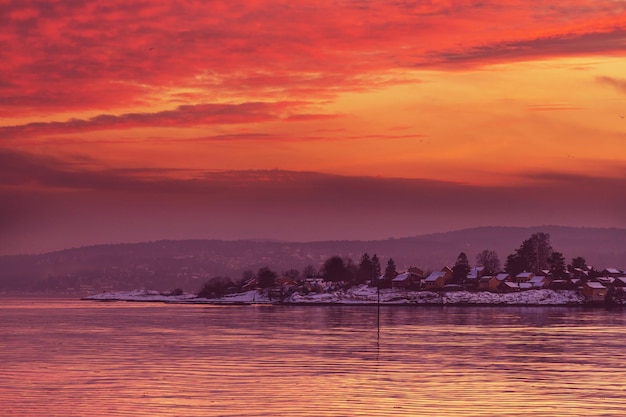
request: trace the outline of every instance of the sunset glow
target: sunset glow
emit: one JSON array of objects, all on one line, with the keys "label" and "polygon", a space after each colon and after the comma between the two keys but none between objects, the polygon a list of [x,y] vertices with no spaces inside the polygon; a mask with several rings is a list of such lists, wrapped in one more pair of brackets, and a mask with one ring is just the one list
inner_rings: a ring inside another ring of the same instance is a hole
[{"label": "sunset glow", "polygon": [[0,0],[0,214],[0,253],[27,253],[97,243],[178,238],[372,239],[403,236],[489,224],[524,225],[555,224],[626,228],[626,2],[613,0],[579,0],[564,2],[492,1],[214,1],[134,1]]}]

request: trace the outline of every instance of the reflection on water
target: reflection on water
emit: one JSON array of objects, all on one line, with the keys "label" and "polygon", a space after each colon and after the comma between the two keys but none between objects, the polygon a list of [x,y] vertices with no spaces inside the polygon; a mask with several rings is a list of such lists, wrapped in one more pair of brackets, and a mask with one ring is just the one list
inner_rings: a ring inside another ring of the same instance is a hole
[{"label": "reflection on water", "polygon": [[212,306],[129,303],[98,303],[77,301],[0,299],[0,407],[3,416],[401,416],[592,416],[623,415],[626,408],[626,313],[556,307],[381,307],[379,338],[376,307],[325,306]]}]

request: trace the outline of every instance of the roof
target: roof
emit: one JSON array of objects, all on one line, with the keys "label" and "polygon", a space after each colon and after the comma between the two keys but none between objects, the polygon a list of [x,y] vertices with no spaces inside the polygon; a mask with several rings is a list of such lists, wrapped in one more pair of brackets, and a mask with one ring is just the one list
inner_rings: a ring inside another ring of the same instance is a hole
[{"label": "roof", "polygon": [[502,281],[508,279],[510,275],[507,273],[500,273],[495,276],[499,281]]},{"label": "roof", "polygon": [[467,276],[468,279],[477,279],[484,269],[484,267],[473,267],[475,268],[471,268],[470,271]]},{"label": "roof", "polygon": [[392,281],[397,282],[401,282],[407,280],[412,274],[408,272],[404,272],[396,276]]},{"label": "roof", "polygon": [[602,284],[598,282],[591,281],[586,283],[587,286],[594,289],[605,289],[606,287]]},{"label": "roof", "polygon": [[524,278],[533,276],[535,275],[531,272],[523,272],[516,275],[516,278]]},{"label": "roof", "polygon": [[437,271],[439,272],[433,272],[424,280],[427,281],[436,281],[436,280],[445,276],[446,272],[442,271]]}]

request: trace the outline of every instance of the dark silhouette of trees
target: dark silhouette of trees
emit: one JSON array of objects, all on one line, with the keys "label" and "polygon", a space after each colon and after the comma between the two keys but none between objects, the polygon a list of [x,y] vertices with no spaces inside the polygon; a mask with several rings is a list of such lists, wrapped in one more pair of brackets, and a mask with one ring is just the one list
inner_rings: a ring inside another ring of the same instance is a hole
[{"label": "dark silhouette of trees", "polygon": [[376,270],[374,264],[367,253],[364,253],[361,258],[356,275],[356,282],[360,284],[377,279]]},{"label": "dark silhouette of trees", "polygon": [[292,279],[290,280],[297,281],[300,277],[300,271],[293,268],[283,272],[282,275],[287,278]]},{"label": "dark silhouette of trees", "polygon": [[384,277],[386,281],[390,281],[397,277],[398,274],[394,260],[391,258],[387,261],[387,265],[385,271]]},{"label": "dark silhouette of trees", "polygon": [[343,258],[336,256],[332,256],[325,261],[322,267],[321,273],[324,280],[333,282],[348,281],[352,280],[351,272]]},{"label": "dark silhouette of trees", "polygon": [[536,274],[545,269],[549,269],[549,260],[553,253],[553,249],[550,243],[550,236],[546,233],[539,232],[532,235],[529,239],[525,240],[515,253],[508,256],[505,265],[505,271],[512,275],[516,275],[523,271],[527,271]]},{"label": "dark silhouette of trees", "polygon": [[571,264],[572,268],[585,269],[587,269],[586,261],[585,258],[579,256],[572,259],[572,263]]},{"label": "dark silhouette of trees", "polygon": [[264,268],[260,268],[257,274],[257,280],[259,288],[270,288],[276,285],[277,274],[271,270],[267,267],[262,267]]},{"label": "dark silhouette of trees", "polygon": [[512,276],[515,276],[524,271],[525,269],[522,259],[518,253],[514,253],[508,255],[504,266],[505,272]]},{"label": "dark silhouette of trees", "polygon": [[183,295],[184,292],[182,288],[177,287],[170,291],[168,295],[171,296],[179,296]]},{"label": "dark silhouette of trees", "polygon": [[392,284],[392,281],[398,274],[396,267],[395,262],[391,257],[387,263],[384,274],[383,275],[377,274],[377,278],[373,281],[378,288],[390,288]]},{"label": "dark silhouette of trees", "polygon": [[374,254],[371,259],[374,271],[374,275],[377,280],[381,275],[382,271],[379,259],[377,255],[375,254]]},{"label": "dark silhouette of trees", "polygon": [[234,287],[235,285],[229,277],[217,276],[204,283],[200,290],[197,294],[198,297],[203,298],[218,298],[222,297],[226,294],[228,289]]},{"label": "dark silhouette of trees", "polygon": [[455,264],[452,269],[453,273],[452,281],[456,284],[463,284],[468,275],[470,271],[470,267],[469,262],[467,255],[462,251],[458,256]]},{"label": "dark silhouette of trees", "polygon": [[476,265],[484,268],[484,273],[487,275],[492,275],[500,271],[501,266],[500,261],[496,252],[492,250],[486,249],[476,255]]},{"label": "dark silhouette of trees", "polygon": [[564,278],[567,274],[566,268],[565,259],[562,253],[554,251],[548,261],[550,268],[550,272],[553,277],[558,278]]},{"label": "dark silhouette of trees", "polygon": [[357,278],[358,269],[358,265],[357,265],[353,262],[351,258],[345,258],[344,261],[348,272],[348,276],[346,280],[345,281],[350,283],[351,284],[355,283]]},{"label": "dark silhouette of trees", "polygon": [[307,265],[303,270],[302,275],[306,278],[312,278],[316,277],[318,273],[316,269],[313,265]]}]

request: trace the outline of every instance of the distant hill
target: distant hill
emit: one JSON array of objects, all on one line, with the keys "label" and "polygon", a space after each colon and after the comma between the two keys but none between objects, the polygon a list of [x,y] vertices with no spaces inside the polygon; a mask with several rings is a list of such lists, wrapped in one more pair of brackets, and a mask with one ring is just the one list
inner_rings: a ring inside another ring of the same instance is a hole
[{"label": "distant hill", "polygon": [[393,258],[399,270],[415,265],[426,270],[437,270],[446,265],[452,265],[460,252],[466,252],[472,264],[477,253],[485,249],[496,250],[503,265],[507,256],[535,232],[550,233],[553,248],[563,253],[568,263],[573,257],[581,256],[598,269],[607,267],[626,268],[626,229],[577,228],[556,226],[534,227],[483,227],[403,238],[371,241],[344,241],[302,242],[195,240],[148,242],[144,243],[100,245],[71,249],[39,255],[0,256],[0,291],[99,291],[109,289],[148,288],[166,290],[179,287],[189,291],[197,291],[205,280],[215,276],[228,276],[235,280],[240,279],[245,270],[257,271],[261,267],[267,266],[278,272],[294,269],[301,270],[309,264],[317,268],[331,255],[347,256],[357,263],[363,253],[378,254],[383,268],[389,258]]}]

